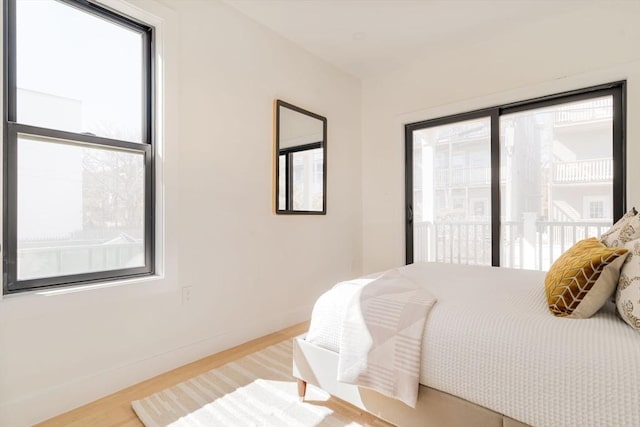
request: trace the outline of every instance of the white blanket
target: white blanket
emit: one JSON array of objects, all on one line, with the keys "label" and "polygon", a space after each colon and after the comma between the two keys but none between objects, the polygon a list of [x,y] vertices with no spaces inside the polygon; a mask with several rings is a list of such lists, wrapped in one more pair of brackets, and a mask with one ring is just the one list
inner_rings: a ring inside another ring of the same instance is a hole
[{"label": "white blanket", "polygon": [[[401,401],[410,406],[415,407],[419,386],[421,345],[425,322],[428,314],[436,299],[433,295],[424,288],[402,276],[398,270],[391,270],[369,283],[360,285],[348,302],[343,321],[339,345],[338,381],[370,388]],[[354,282],[345,282],[344,286],[353,286]]]}]

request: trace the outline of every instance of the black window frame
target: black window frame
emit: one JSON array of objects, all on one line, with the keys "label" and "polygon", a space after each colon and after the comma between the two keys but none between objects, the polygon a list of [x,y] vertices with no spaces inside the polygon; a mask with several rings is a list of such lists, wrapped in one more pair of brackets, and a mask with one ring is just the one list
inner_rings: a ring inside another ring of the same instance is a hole
[{"label": "black window frame", "polygon": [[422,121],[405,125],[405,261],[407,265],[414,262],[413,243],[413,133],[418,130],[480,118],[490,118],[491,122],[490,138],[491,146],[491,266],[500,267],[500,231],[501,227],[500,170],[500,116],[530,110],[605,96],[613,96],[613,125],[612,146],[613,170],[612,209],[614,222],[621,218],[626,210],[626,80],[614,82],[535,98],[507,104]]},{"label": "black window frame", "polygon": [[[17,96],[16,75],[16,0],[3,0],[4,17],[3,70],[3,103],[4,107],[3,134],[3,267],[3,293],[8,294],[59,287],[66,287],[152,275],[155,271],[155,152],[154,77],[155,73],[154,54],[154,27],[86,0],[56,0],[62,3],[115,24],[140,33],[143,41],[143,73],[141,77],[143,82],[143,133],[141,142],[131,142],[82,133],[71,132],[18,123],[16,119]],[[142,154],[144,158],[145,221],[144,228],[144,266],[24,280],[17,279],[17,140],[18,134],[77,143],[88,147],[122,149]]]}]

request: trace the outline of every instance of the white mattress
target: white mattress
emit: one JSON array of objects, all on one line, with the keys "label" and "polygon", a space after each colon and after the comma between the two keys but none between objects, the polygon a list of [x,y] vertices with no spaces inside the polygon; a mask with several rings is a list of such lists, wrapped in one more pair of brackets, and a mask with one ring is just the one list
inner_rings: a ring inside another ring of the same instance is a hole
[{"label": "white mattress", "polygon": [[[615,307],[611,303],[589,320],[555,318],[547,309],[544,292],[544,272],[441,264],[419,263],[401,268],[402,273],[414,281],[423,283],[438,299],[426,322],[422,351],[420,383],[463,398],[533,426],[640,426],[640,335],[616,316]],[[342,315],[347,300],[357,285],[341,285],[321,297],[316,303],[307,341],[336,352]]]}]

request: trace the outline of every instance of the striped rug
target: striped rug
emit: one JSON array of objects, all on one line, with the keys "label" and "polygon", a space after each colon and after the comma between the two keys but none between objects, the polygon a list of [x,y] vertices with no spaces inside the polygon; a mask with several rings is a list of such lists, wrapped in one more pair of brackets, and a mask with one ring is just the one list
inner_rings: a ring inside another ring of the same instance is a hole
[{"label": "striped rug", "polygon": [[184,427],[205,426],[347,426],[352,427],[381,424],[356,421],[360,411],[350,410],[322,391],[310,385],[304,403],[298,400],[296,382],[292,375],[292,340],[290,339],[244,357],[172,387],[132,403],[133,409],[146,427],[167,426]]}]

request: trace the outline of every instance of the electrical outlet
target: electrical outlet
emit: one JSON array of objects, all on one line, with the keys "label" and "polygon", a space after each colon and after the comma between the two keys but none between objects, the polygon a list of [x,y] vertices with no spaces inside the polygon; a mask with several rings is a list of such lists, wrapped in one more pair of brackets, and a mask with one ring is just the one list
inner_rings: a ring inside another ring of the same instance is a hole
[{"label": "electrical outlet", "polygon": [[182,304],[186,304],[190,303],[191,299],[192,290],[192,286],[186,286],[182,287]]}]

